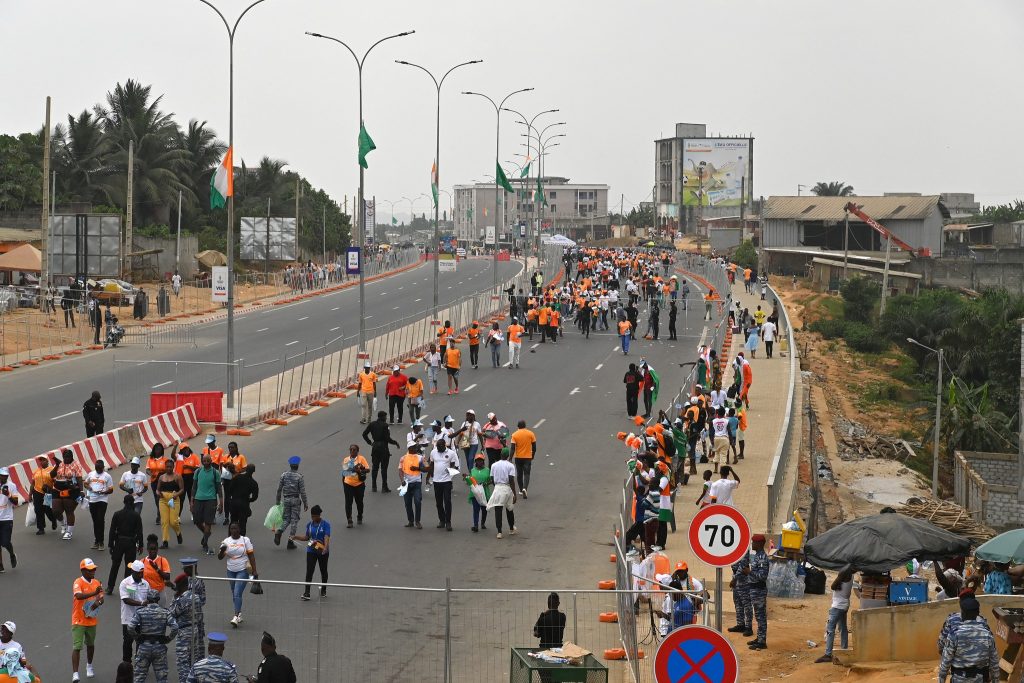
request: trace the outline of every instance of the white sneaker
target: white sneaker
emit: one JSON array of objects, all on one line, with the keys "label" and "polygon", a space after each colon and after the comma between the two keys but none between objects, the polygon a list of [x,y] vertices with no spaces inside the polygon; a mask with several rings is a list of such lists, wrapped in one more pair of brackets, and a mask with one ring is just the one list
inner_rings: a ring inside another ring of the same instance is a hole
[{"label": "white sneaker", "polygon": [[74,672],[72,678],[72,683],[76,683],[80,680],[78,672]]},{"label": "white sneaker", "polygon": [[91,678],[95,677],[94,669],[92,664],[87,664],[86,675],[87,678]]},{"label": "white sneaker", "polygon": [[503,538],[503,534],[500,532],[496,534],[496,538],[498,539],[502,539]]},{"label": "white sneaker", "polygon": [[68,541],[72,539],[72,534],[68,532],[65,531],[62,535],[62,540]]},{"label": "white sneaker", "polygon": [[241,614],[237,614],[235,618],[237,619],[237,623],[240,624],[244,621],[244,620]]},{"label": "white sneaker", "polygon": [[510,530],[509,534],[511,535],[515,535],[518,533],[518,529],[515,527],[514,527]]},{"label": "white sneaker", "polygon": [[239,623],[239,617],[236,615],[231,618],[230,622],[232,626],[237,628],[237,627]]},{"label": "white sneaker", "polygon": [[657,545],[651,545],[651,550],[655,552],[660,552],[664,550],[665,549],[661,546]]}]

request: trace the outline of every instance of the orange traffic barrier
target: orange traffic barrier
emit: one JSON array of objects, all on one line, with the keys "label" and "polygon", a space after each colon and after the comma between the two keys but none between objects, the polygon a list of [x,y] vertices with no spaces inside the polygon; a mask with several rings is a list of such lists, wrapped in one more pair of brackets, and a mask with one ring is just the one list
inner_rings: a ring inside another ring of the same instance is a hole
[{"label": "orange traffic barrier", "polygon": [[0,372],[11,372],[15,369],[14,368],[10,366],[4,366],[0,367]]},{"label": "orange traffic barrier", "polygon": [[615,563],[617,560],[617,555],[615,554],[611,554],[610,556],[610,560],[608,560],[612,563]]},{"label": "orange traffic barrier", "polygon": [[39,360],[29,359],[28,360],[22,361],[22,365],[33,365],[31,366],[39,365]]},{"label": "orange traffic barrier", "polygon": [[606,623],[617,623],[618,619],[618,616],[616,612],[604,612],[599,614],[599,622]]},{"label": "orange traffic barrier", "polygon": [[310,403],[311,406],[322,407],[328,407],[329,405],[330,404],[326,401],[322,400],[317,400]]},{"label": "orange traffic barrier", "polygon": [[609,660],[620,660],[625,659],[626,654],[624,648],[612,648],[604,650],[604,659]]},{"label": "orange traffic barrier", "polygon": [[613,578],[612,580],[602,580],[598,582],[598,588],[601,590],[614,590],[616,586],[616,582]]},{"label": "orange traffic barrier", "polygon": [[226,435],[235,436],[251,436],[252,432],[250,430],[234,428],[225,430]]},{"label": "orange traffic barrier", "polygon": [[347,393],[339,391],[332,391],[325,394],[329,397],[334,398],[345,398],[349,395]]},{"label": "orange traffic barrier", "polygon": [[265,421],[265,424],[273,426],[284,426],[288,424],[285,420],[277,418],[272,418]]},{"label": "orange traffic barrier", "polygon": [[288,411],[288,415],[301,416],[305,416],[309,415],[309,411],[302,409],[296,408]]}]

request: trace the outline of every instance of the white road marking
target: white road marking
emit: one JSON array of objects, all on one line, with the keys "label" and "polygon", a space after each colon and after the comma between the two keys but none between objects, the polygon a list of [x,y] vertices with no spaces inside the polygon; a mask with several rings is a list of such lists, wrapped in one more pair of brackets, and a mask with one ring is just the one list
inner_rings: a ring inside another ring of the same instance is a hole
[{"label": "white road marking", "polygon": [[331,309],[331,311],[335,311],[339,310],[339,307],[335,307]]},{"label": "white road marking", "polygon": [[477,384],[475,383],[471,385],[462,390],[465,392],[467,392],[471,390],[477,386]]},{"label": "white road marking", "polygon": [[289,342],[284,346],[290,346],[298,343],[298,340],[294,340],[294,341]]},{"label": "white road marking", "polygon": [[397,289],[400,290],[404,289],[404,286],[401,286]]},{"label": "white road marking", "polygon": [[298,318],[298,321],[302,321],[308,319],[309,316],[305,316]]},{"label": "white road marking", "polygon": [[541,343],[537,342],[539,343],[535,343],[531,346],[531,350],[536,349],[539,345]]},{"label": "white road marking", "polygon": [[49,390],[52,390],[62,388],[70,385],[74,383],[72,382],[68,382],[63,384],[55,386],[49,388]]},{"label": "white road marking", "polygon": [[384,296],[388,293],[386,292],[382,292],[381,291],[380,296]]},{"label": "white road marking", "polygon": [[546,418],[543,418],[533,425],[533,429],[536,429],[546,422]]},{"label": "white road marking", "polygon": [[258,329],[257,332],[261,332],[269,330],[270,329],[266,327],[264,328]]},{"label": "white road marking", "polygon": [[50,421],[58,420],[59,419],[73,415],[79,414],[77,413],[80,412],[76,410],[62,415],[51,418],[50,417]]},{"label": "white road marking", "polygon": [[415,299],[414,302],[421,302],[422,300],[422,298],[417,298],[419,299]]},{"label": "white road marking", "polygon": [[396,306],[391,310],[398,310],[399,308],[400,307]]},{"label": "white road marking", "polygon": [[368,315],[364,317],[366,318],[364,319],[368,319],[367,320],[374,317],[373,315]]},{"label": "white road marking", "polygon": [[595,371],[599,370],[603,367],[603,363],[600,363],[602,364],[598,364],[595,368]]},{"label": "white road marking", "polygon": [[579,387],[575,387],[574,389],[570,391],[570,395],[573,395],[579,392],[580,390],[580,388]]},{"label": "white road marking", "polygon": [[336,331],[341,328],[339,327],[334,327],[329,330],[329,331],[334,332],[332,331]]},{"label": "white road marking", "polygon": [[154,385],[150,388],[155,389],[156,389],[167,385],[172,383],[173,381],[174,380],[170,380],[156,385]]}]

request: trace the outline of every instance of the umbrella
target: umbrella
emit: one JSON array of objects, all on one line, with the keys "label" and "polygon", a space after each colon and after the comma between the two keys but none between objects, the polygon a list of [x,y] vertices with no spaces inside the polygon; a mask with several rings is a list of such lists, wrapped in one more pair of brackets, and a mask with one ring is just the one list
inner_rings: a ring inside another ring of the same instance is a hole
[{"label": "umbrella", "polygon": [[861,571],[886,572],[916,558],[920,561],[947,559],[968,554],[971,541],[927,522],[897,513],[883,513],[859,518],[835,527],[807,542],[805,551],[808,562],[818,567],[836,570],[850,568]]},{"label": "umbrella", "polygon": [[1015,529],[996,536],[978,547],[975,553],[975,557],[982,560],[1000,563],[1019,563],[1024,562],[1024,529]]}]

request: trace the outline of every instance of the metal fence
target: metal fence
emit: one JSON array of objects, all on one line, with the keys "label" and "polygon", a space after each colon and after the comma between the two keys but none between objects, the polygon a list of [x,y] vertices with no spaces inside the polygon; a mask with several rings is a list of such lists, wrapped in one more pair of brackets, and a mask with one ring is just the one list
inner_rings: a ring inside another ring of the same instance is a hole
[{"label": "metal fence", "polygon": [[[785,496],[785,485],[790,446],[795,434],[798,439],[801,428],[801,421],[793,418],[795,392],[796,374],[799,370],[797,363],[797,351],[793,333],[787,311],[774,289],[768,288],[772,298],[772,304],[779,313],[779,338],[787,341],[788,347],[790,380],[788,385],[783,422],[784,427],[777,443],[766,485],[768,490],[767,513],[767,530],[771,531],[776,528],[776,519],[780,513],[788,519],[789,510],[779,510],[780,503],[789,500]],[[780,347],[780,354],[786,350]]]},{"label": "metal fence", "polygon": [[[615,613],[623,598],[632,605],[634,591],[468,588],[453,587],[448,579],[444,586],[422,588],[328,583],[326,597],[319,597],[320,583],[313,581],[309,602],[299,600],[305,585],[300,581],[261,580],[263,595],[243,594],[241,627],[232,631],[226,657],[237,665],[240,674],[254,674],[262,657],[259,645],[264,629],[276,638],[279,651],[291,659],[299,681],[434,681],[449,683],[510,680],[510,648],[538,646],[532,631],[539,615],[547,609],[547,594],[557,591],[561,600],[560,610],[566,615],[564,639],[590,650],[600,659],[606,649],[622,648],[617,624],[600,621],[600,614]],[[204,617],[207,631],[225,629],[234,612],[229,578],[204,576],[207,595]],[[606,662],[613,671],[623,663]]]}]

